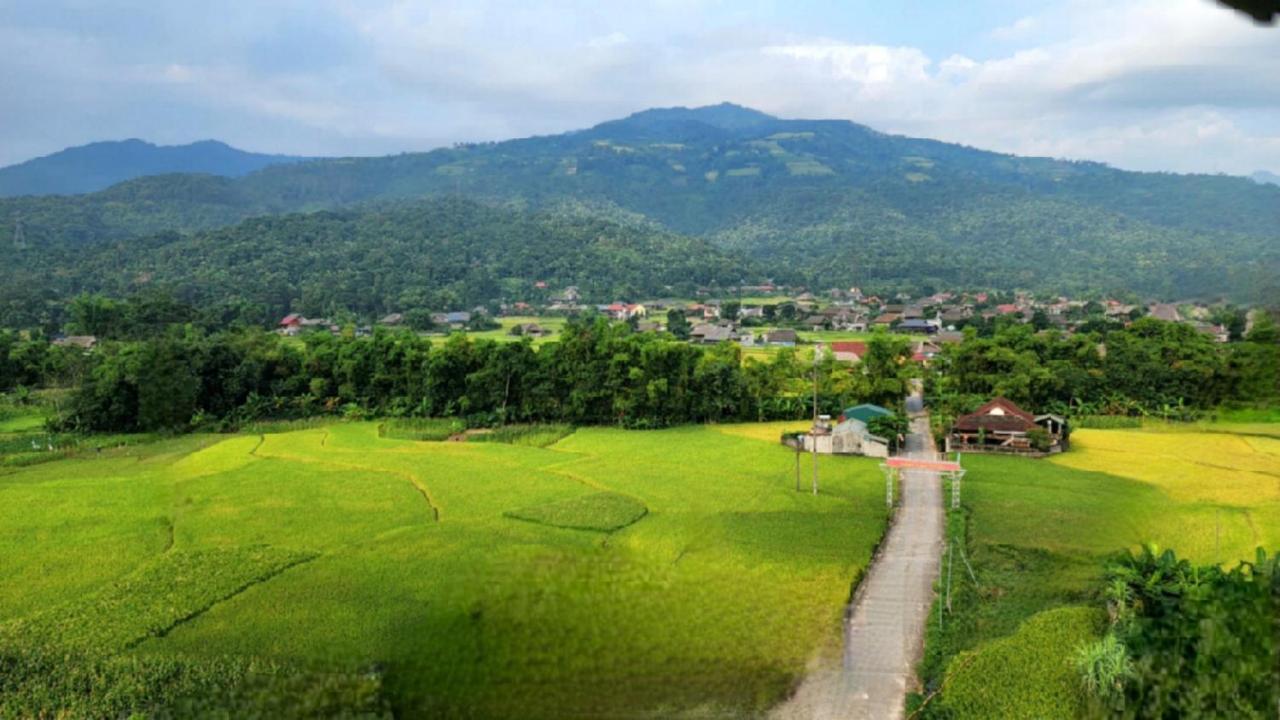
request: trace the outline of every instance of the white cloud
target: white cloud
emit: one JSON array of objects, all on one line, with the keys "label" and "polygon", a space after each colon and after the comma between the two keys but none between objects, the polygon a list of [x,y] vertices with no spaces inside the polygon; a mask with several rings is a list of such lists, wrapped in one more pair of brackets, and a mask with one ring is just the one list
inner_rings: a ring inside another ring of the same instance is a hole
[{"label": "white cloud", "polygon": [[1055,0],[1038,13],[983,32],[974,48],[958,43],[933,54],[919,46],[844,40],[789,30],[785,22],[766,21],[733,2],[660,0],[605,7],[579,0],[533,5],[502,0],[476,0],[466,3],[330,0],[303,5],[238,3],[196,23],[167,4],[138,4],[128,23],[86,23],[68,28],[0,16],[0,106],[0,164],[102,137],[140,136],[170,142],[213,136],[253,149],[312,154],[372,153],[424,148],[450,141],[495,139],[570,130],[648,107],[733,101],[786,116],[848,118],[881,129],[1008,151],[1101,160],[1129,168],[1245,172],[1260,168],[1280,171],[1280,29],[1262,29],[1206,0]]},{"label": "white cloud", "polygon": [[995,28],[989,34],[992,39],[1002,41],[1017,40],[1025,37],[1037,28],[1038,24],[1037,20],[1033,17],[1023,17],[1008,25]]},{"label": "white cloud", "polygon": [[625,44],[629,42],[629,38],[622,32],[615,31],[606,35],[594,37],[588,40],[586,44],[589,48],[596,49],[607,48]]}]

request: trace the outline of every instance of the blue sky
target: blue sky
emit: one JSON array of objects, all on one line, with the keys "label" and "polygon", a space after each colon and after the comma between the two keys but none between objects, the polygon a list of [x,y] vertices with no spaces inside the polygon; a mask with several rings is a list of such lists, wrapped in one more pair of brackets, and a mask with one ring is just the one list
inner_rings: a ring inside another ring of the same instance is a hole
[{"label": "blue sky", "polygon": [[477,0],[461,3],[384,0],[236,0],[218,3],[173,1],[0,0],[0,165],[95,140],[137,137],[168,144],[214,137],[246,149],[312,155],[380,154],[428,149],[457,141],[488,140],[573,130],[648,107],[736,102],[783,116],[845,118],[881,129],[1010,152],[1098,160],[1133,169],[1246,174],[1260,168],[1280,172],[1280,28],[1261,28],[1207,0],[1076,0],[979,2],[832,0],[669,0],[525,2]]}]

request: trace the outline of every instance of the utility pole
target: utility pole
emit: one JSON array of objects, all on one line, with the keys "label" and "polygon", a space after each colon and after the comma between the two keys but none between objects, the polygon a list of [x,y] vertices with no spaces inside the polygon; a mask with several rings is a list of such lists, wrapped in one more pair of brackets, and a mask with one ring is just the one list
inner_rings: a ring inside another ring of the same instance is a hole
[{"label": "utility pole", "polygon": [[818,367],[821,347],[819,343],[814,350],[813,377],[814,384],[813,389],[813,416],[812,445],[813,472],[812,491],[815,496],[818,494],[819,482],[818,455],[817,445],[818,439],[817,431],[818,427]]},{"label": "utility pole", "polygon": [[795,489],[797,493],[801,490],[800,469],[800,464],[801,446],[796,444],[795,449]]}]

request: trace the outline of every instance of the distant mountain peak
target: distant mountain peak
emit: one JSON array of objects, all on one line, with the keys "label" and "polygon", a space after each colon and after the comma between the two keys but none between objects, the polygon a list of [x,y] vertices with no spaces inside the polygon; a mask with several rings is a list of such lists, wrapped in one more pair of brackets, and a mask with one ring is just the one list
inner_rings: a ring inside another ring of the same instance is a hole
[{"label": "distant mountain peak", "polygon": [[137,138],[100,141],[70,148],[0,169],[0,196],[64,194],[77,194],[101,190],[117,183],[142,177],[173,173],[192,173],[239,177],[271,165],[298,161],[305,158],[247,152],[213,139],[206,139],[183,145],[159,145]]},{"label": "distant mountain peak", "polygon": [[757,110],[728,102],[724,102],[717,104],[690,108],[682,106],[649,109],[634,113],[619,122],[638,121],[695,121],[726,130],[742,130],[774,122],[777,118]]},{"label": "distant mountain peak", "polygon": [[1280,175],[1267,171],[1259,170],[1252,174],[1251,177],[1255,182],[1262,184],[1280,185]]}]

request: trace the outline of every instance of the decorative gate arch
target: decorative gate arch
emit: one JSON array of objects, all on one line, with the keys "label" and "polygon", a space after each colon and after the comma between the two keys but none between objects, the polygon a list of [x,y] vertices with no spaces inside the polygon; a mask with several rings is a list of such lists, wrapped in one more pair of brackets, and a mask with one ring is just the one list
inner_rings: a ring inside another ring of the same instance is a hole
[{"label": "decorative gate arch", "polygon": [[904,470],[917,470],[933,472],[948,475],[951,481],[952,491],[952,508],[958,508],[960,504],[960,496],[961,480],[966,473],[958,458],[954,461],[939,459],[931,459],[904,457],[894,457],[888,458],[880,466],[885,476],[886,482],[886,503],[888,507],[892,507],[893,501],[893,489],[895,481],[900,480],[900,473]]}]

